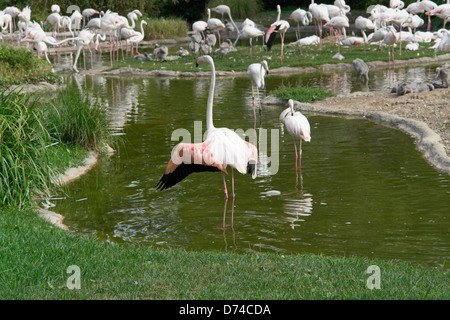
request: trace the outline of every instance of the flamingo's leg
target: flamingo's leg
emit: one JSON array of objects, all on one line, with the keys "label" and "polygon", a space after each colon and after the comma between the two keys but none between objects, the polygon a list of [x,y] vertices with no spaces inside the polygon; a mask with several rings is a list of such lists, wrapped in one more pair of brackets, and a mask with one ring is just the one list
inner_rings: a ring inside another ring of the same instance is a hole
[{"label": "flamingo's leg", "polygon": [[232,195],[231,193],[232,202],[231,207],[232,205],[231,212],[231,227],[233,227],[233,224],[234,208],[235,195],[234,188],[234,170],[232,167],[231,171],[232,181]]},{"label": "flamingo's leg", "polygon": [[228,198],[228,195],[226,183],[225,174],[226,173],[222,172],[223,177],[224,189],[224,195],[225,193],[224,199],[225,203],[224,204],[223,223],[223,227],[225,230],[225,226],[226,210]]}]

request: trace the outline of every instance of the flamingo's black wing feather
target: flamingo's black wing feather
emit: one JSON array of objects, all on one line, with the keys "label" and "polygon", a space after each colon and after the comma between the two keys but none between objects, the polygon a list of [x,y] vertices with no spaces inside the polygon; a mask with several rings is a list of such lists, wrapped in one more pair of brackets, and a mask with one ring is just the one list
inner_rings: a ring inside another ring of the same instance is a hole
[{"label": "flamingo's black wing feather", "polygon": [[157,190],[164,190],[170,188],[181,181],[185,178],[192,173],[197,172],[212,172],[221,171],[217,167],[198,164],[189,164],[183,163],[177,167],[174,171],[168,174],[164,174],[156,186]]}]

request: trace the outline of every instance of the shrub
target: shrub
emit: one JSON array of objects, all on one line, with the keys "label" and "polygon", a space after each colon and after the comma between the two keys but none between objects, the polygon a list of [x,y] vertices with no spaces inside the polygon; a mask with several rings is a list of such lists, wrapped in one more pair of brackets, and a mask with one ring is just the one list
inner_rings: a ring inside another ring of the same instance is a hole
[{"label": "shrub", "polygon": [[3,90],[0,94],[0,207],[15,206],[21,207],[30,202],[36,190],[50,190],[51,178],[54,173],[48,164],[48,160],[45,154],[45,149],[51,142],[50,136],[42,123],[42,112],[38,107],[37,100],[31,95],[23,95],[18,90],[7,92]]},{"label": "shrub", "polygon": [[105,143],[111,142],[112,136],[110,132],[110,121],[108,117],[107,110],[97,101],[90,98],[88,94],[82,94],[76,89],[63,89],[58,94],[57,98],[49,105],[46,116],[50,134],[63,143],[68,143],[74,146],[80,146],[86,149],[100,151]]},{"label": "shrub", "polygon": [[[262,1],[258,0],[211,0],[208,4],[208,8],[212,8],[222,4],[230,6],[231,14],[234,19],[241,19],[250,18],[256,16],[262,9]],[[214,15],[213,11],[211,14]]]}]

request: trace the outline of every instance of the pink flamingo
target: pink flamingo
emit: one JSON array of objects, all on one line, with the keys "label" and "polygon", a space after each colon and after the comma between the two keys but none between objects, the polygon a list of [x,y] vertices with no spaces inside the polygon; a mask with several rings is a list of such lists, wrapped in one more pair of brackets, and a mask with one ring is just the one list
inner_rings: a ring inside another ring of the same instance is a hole
[{"label": "pink flamingo", "polygon": [[271,24],[269,28],[266,33],[266,42],[267,48],[270,52],[270,50],[273,44],[276,34],[276,33],[280,33],[281,41],[281,53],[280,57],[282,63],[283,62],[284,54],[283,56],[284,48],[284,40],[285,34],[289,27],[290,27],[289,23],[285,20],[281,20],[281,9],[280,5],[277,5],[277,18],[275,22]]},{"label": "pink flamingo", "polygon": [[225,175],[227,172],[227,165],[231,167],[232,202],[231,217],[231,227],[233,226],[234,204],[235,195],[234,192],[234,169],[243,174],[250,173],[254,179],[256,176],[256,166],[258,155],[257,148],[252,144],[244,140],[235,132],[227,128],[215,128],[213,124],[213,102],[215,86],[215,69],[213,60],[210,55],[205,55],[198,58],[196,63],[208,63],[211,68],[211,79],[207,107],[206,119],[207,121],[207,135],[204,143],[181,143],[176,146],[169,162],[162,177],[156,187],[159,190],[168,189],[181,181],[193,172],[201,172],[208,171],[210,172],[221,171],[224,185],[225,201],[223,220],[223,228],[225,229],[226,206],[228,197]]}]

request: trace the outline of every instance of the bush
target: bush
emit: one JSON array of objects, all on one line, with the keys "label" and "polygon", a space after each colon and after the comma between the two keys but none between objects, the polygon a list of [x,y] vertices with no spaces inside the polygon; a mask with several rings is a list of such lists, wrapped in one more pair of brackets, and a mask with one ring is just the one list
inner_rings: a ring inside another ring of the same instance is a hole
[{"label": "bush", "polygon": [[50,135],[43,125],[42,120],[42,112],[38,107],[37,100],[30,95],[23,95],[18,90],[7,93],[3,90],[0,94],[0,207],[15,206],[21,207],[30,202],[36,190],[50,190],[51,178],[54,173],[49,166],[45,151],[46,147],[51,143]]},{"label": "bush", "polygon": [[36,83],[41,81],[45,81],[51,83],[56,83],[61,81],[60,77],[52,71],[52,66],[42,59],[37,59],[34,54],[34,53],[27,49],[22,47],[15,47],[8,45],[2,45],[0,48],[0,86],[4,86],[9,84],[24,83]]},{"label": "bush", "polygon": [[[144,37],[146,40],[161,39],[166,39],[170,38],[183,37],[187,36],[188,31],[189,27],[186,21],[179,18],[170,17],[168,18],[144,18],[148,25],[144,25]],[[140,32],[140,25],[138,28]]]},{"label": "bush", "polygon": [[107,110],[97,101],[90,98],[89,95],[80,93],[77,89],[64,89],[58,93],[57,98],[49,105],[46,116],[50,135],[63,143],[67,143],[76,146],[80,146],[86,149],[100,151],[105,143],[111,142],[112,136],[110,132],[110,121],[108,117]]},{"label": "bush", "polygon": [[[208,8],[212,8],[222,4],[230,6],[231,14],[234,19],[242,19],[255,17],[262,9],[262,1],[258,0],[211,0],[208,4]],[[212,16],[214,14],[216,13],[211,12]]]}]

